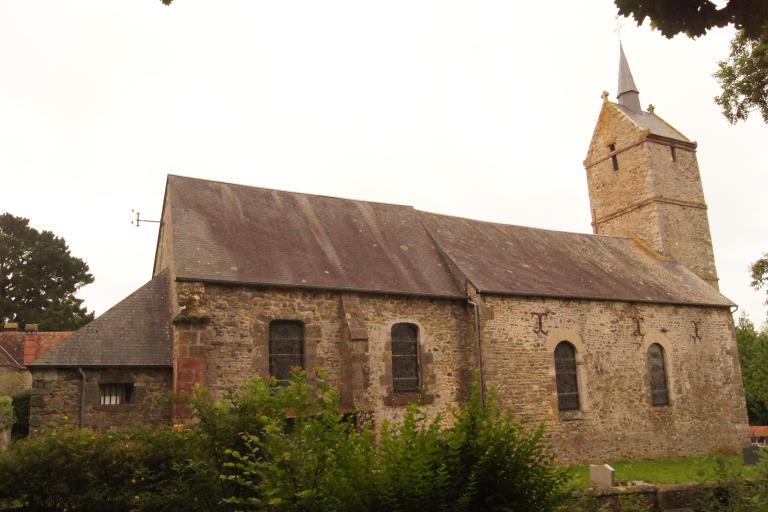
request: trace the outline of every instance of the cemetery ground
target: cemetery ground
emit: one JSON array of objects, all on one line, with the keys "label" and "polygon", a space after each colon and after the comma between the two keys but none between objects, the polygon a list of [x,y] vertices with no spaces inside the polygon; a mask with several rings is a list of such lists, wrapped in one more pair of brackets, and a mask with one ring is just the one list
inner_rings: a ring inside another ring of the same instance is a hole
[{"label": "cemetery ground", "polygon": [[[645,460],[627,460],[607,461],[616,471],[616,479],[621,482],[641,481],[650,484],[657,484],[661,485],[676,484],[713,482],[718,480],[723,470],[727,471],[729,475],[738,476],[748,480],[758,475],[758,469],[754,466],[744,465],[742,454],[728,454],[726,455],[700,456],[681,458],[669,458]],[[575,489],[584,489],[590,487],[589,465],[573,465],[568,468],[571,476],[571,483]]]}]

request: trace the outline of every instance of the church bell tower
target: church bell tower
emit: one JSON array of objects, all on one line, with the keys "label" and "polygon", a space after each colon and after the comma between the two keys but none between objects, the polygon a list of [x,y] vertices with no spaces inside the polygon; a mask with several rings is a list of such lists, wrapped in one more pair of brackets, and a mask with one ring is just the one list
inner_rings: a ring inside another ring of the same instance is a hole
[{"label": "church bell tower", "polygon": [[592,214],[592,226],[595,234],[638,238],[662,255],[678,261],[717,289],[718,280],[714,259],[706,205],[696,155],[696,143],[691,141],[656,114],[652,105],[644,112],[640,106],[639,91],[632,76],[623,48],[620,47],[619,74],[617,102],[608,101],[608,92],[603,93],[603,103],[585,161]]}]

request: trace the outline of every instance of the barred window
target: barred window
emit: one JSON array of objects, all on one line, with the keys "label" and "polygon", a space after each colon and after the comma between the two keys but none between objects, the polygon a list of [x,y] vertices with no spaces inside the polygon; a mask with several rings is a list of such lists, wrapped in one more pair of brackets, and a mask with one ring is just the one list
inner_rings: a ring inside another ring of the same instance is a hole
[{"label": "barred window", "polygon": [[287,384],[291,376],[291,369],[295,367],[304,368],[304,324],[300,321],[292,321],[278,320],[270,323],[269,340],[269,368],[270,376],[274,377],[279,384]]},{"label": "barred window", "polygon": [[100,398],[100,405],[115,405],[128,404],[132,403],[133,395],[133,384],[99,384]]},{"label": "barred window", "polygon": [[650,380],[651,400],[652,406],[664,406],[669,404],[666,373],[663,348],[658,344],[653,343],[648,350],[648,365]]},{"label": "barred window", "polygon": [[412,324],[404,323],[394,324],[391,331],[392,349],[392,367],[393,389],[393,393],[410,393],[419,391],[418,337],[418,327]]},{"label": "barred window", "polygon": [[566,341],[562,341],[557,346],[554,353],[555,361],[556,385],[558,400],[558,409],[561,411],[580,410],[580,405],[577,376],[576,355],[576,351],[574,346],[570,343]]}]

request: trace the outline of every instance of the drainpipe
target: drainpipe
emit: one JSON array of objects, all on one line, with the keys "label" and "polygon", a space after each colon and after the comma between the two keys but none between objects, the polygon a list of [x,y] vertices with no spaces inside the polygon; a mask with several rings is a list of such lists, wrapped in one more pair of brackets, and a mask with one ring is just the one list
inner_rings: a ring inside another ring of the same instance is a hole
[{"label": "drainpipe", "polygon": [[83,428],[84,424],[85,402],[86,375],[82,368],[78,367],[78,371],[81,377],[80,396],[79,421],[79,428]]},{"label": "drainpipe", "polygon": [[480,324],[480,312],[479,305],[468,298],[468,303],[474,307],[474,313],[476,336],[476,343],[478,358],[478,365],[480,384],[480,397],[483,408],[486,404],[484,374],[483,369],[483,362],[481,345]]}]

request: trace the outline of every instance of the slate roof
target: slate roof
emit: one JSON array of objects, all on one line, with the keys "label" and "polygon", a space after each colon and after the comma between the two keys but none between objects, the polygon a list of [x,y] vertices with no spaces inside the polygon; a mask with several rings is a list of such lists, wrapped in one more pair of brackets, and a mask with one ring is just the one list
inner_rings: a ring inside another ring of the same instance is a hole
[{"label": "slate roof", "polygon": [[623,105],[614,103],[614,105],[641,129],[649,129],[651,134],[691,144],[694,143],[657,115],[642,111],[635,111]]},{"label": "slate roof", "polygon": [[478,290],[487,294],[612,300],[638,302],[709,305],[733,305],[730,301],[688,269],[675,261],[662,258],[639,241],[627,238],[572,233],[493,223],[432,214],[423,214],[424,224],[447,255]]},{"label": "slate roof", "polygon": [[171,323],[170,280],[167,273],[161,273],[110,309],[27,366],[31,367],[94,366],[98,367],[115,366],[171,366]]},{"label": "slate roof", "polygon": [[[169,175],[166,201],[170,201],[176,279],[260,285],[289,286],[461,298],[465,296],[464,278],[486,294],[537,296],[732,307],[733,303],[679,263],[663,259],[632,239],[561,232],[477,221],[418,211],[411,207],[286,192]],[[458,271],[458,277],[449,270],[449,261]]]},{"label": "slate roof", "polygon": [[175,274],[179,279],[313,287],[326,289],[365,290],[411,295],[462,297],[465,292],[453,280],[437,247],[420,223],[420,212],[411,207],[287,192],[172,176],[168,177],[168,193],[172,215]]}]

